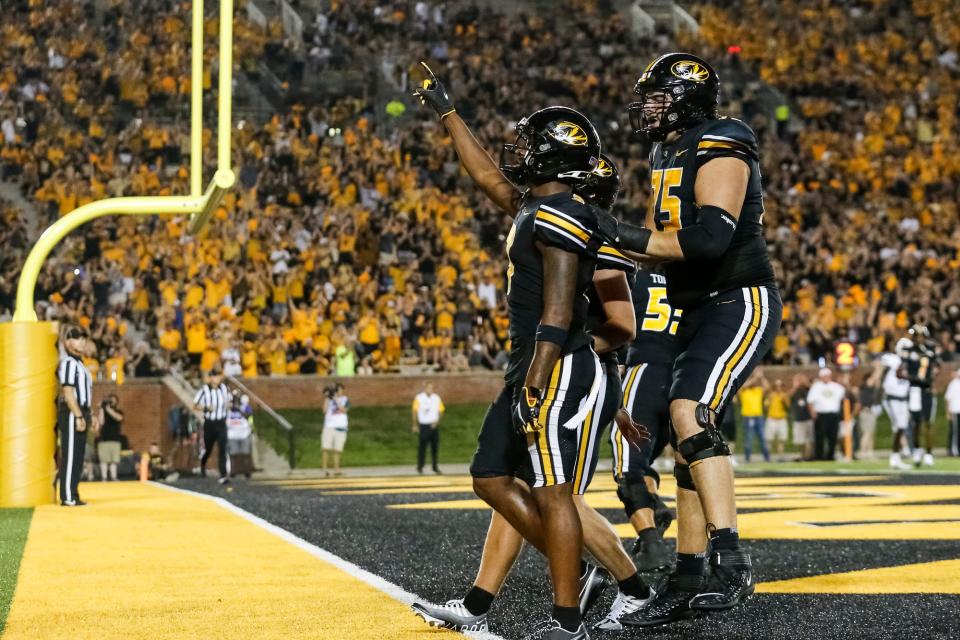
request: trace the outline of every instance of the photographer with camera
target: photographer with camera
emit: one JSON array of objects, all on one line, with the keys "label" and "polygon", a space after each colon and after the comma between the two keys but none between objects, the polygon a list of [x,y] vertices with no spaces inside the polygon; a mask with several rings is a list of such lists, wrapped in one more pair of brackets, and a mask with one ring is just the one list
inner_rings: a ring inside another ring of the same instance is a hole
[{"label": "photographer with camera", "polygon": [[324,407],[325,415],[322,436],[322,465],[325,475],[329,476],[328,465],[328,459],[332,456],[333,464],[333,475],[337,476],[342,475],[340,468],[340,462],[348,431],[348,421],[349,399],[344,393],[344,388],[341,383],[327,385],[324,389]]},{"label": "photographer with camera", "polygon": [[117,480],[117,470],[121,452],[123,439],[121,434],[124,415],[119,406],[119,401],[116,394],[111,394],[101,402],[98,417],[98,425],[97,456],[99,461],[101,481]]}]

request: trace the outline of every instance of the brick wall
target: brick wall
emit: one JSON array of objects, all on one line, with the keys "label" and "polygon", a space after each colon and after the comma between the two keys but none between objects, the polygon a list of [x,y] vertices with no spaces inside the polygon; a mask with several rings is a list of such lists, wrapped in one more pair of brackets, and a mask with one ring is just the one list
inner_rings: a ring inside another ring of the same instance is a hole
[{"label": "brick wall", "polygon": [[402,405],[410,403],[427,381],[433,382],[436,391],[446,403],[488,403],[494,399],[503,385],[503,376],[499,373],[423,375],[416,376],[398,375],[383,375],[374,377],[328,378],[309,376],[290,376],[283,378],[262,378],[241,381],[273,408],[314,408],[322,405],[322,389],[331,382],[342,381],[353,406]]},{"label": "brick wall", "polygon": [[111,393],[116,393],[119,399],[119,405],[124,413],[123,431],[134,451],[145,451],[151,442],[157,441],[163,451],[169,451],[172,441],[167,426],[167,416],[169,409],[178,402],[173,393],[157,379],[128,379],[121,386],[111,382],[99,382],[94,385],[94,407],[98,408],[101,401]]}]

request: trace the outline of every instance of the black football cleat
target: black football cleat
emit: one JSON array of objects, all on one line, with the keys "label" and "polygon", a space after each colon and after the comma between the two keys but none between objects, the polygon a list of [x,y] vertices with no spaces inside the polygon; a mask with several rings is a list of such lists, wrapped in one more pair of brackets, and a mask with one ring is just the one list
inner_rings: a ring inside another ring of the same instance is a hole
[{"label": "black football cleat", "polygon": [[752,573],[752,564],[749,554],[743,551],[720,550],[711,552],[709,560],[710,569],[705,586],[690,602],[690,607],[695,610],[711,610],[728,609],[748,599],[754,593],[755,585]]},{"label": "black football cleat", "polygon": [[654,627],[697,616],[698,612],[690,608],[689,604],[691,599],[701,590],[703,582],[701,576],[695,576],[671,574],[663,587],[656,589],[656,594],[652,601],[645,607],[620,618],[621,624],[627,626]]},{"label": "black football cleat", "polygon": [[632,553],[638,571],[642,573],[647,572],[660,571],[670,567],[673,555],[661,537],[646,541],[640,537],[638,537],[633,548]]},{"label": "black football cleat", "polygon": [[585,625],[582,622],[580,626],[576,631],[566,631],[555,619],[550,619],[537,626],[531,633],[524,637],[524,640],[591,640]]}]

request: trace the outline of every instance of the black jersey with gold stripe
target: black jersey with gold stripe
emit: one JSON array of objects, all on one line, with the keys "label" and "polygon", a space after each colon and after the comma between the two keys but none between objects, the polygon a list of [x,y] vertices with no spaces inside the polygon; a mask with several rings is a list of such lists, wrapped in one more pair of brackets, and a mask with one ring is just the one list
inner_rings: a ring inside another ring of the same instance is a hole
[{"label": "black jersey with gold stripe", "polygon": [[[596,270],[617,270],[625,272],[629,281],[636,271],[636,264],[617,250],[605,243],[598,249]],[[589,301],[587,327],[588,331],[592,331],[597,327],[603,324],[607,319],[602,303],[594,287],[591,287],[587,293]],[[601,362],[615,364],[617,360],[616,350],[600,355]]]},{"label": "black jersey with gold stripe", "polygon": [[750,177],[734,235],[725,253],[714,259],[676,261],[668,264],[665,273],[670,283],[669,300],[674,307],[686,308],[724,291],[736,288],[763,285],[774,285],[774,275],[763,234],[762,218],[764,212],[757,140],[752,130],[742,121],[730,117],[709,120],[685,132],[673,142],[656,144],[651,153],[652,203],[656,228],[662,231],[678,230],[697,222],[697,209],[694,188],[699,168],[711,160],[722,157],[733,157],[743,160],[750,168]]},{"label": "black jersey with gold stripe", "polygon": [[522,383],[533,356],[536,332],[543,312],[543,258],[537,244],[559,248],[578,255],[579,259],[574,309],[566,343],[562,346],[562,354],[570,353],[589,344],[592,340],[586,329],[589,303],[586,293],[592,289],[592,280],[601,241],[596,233],[596,216],[580,197],[568,192],[542,197],[525,196],[507,238],[508,276],[508,311],[510,322],[511,353],[505,379],[511,383]]},{"label": "black jersey with gold stripe", "polygon": [[645,269],[636,273],[631,292],[635,312],[637,329],[635,340],[630,344],[624,364],[629,367],[645,363],[672,363],[679,352],[676,336],[683,310],[672,306],[668,299],[668,289],[666,276],[658,273]]}]

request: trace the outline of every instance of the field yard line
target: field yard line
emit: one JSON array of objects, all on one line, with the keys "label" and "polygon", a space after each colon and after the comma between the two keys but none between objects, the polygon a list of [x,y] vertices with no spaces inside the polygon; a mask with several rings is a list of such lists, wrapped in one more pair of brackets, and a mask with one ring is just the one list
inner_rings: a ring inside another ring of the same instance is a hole
[{"label": "field yard line", "polygon": [[[423,601],[424,599],[356,565],[297,536],[290,532],[267,521],[237,506],[223,498],[172,486],[164,483],[151,482],[151,484],[171,491],[178,492],[209,500],[231,512],[303,550],[321,560],[335,566],[339,569],[400,602],[409,605],[418,600]],[[506,640],[500,636],[492,633],[470,632],[463,635],[480,640]]]}]

